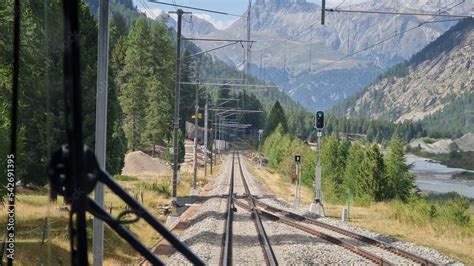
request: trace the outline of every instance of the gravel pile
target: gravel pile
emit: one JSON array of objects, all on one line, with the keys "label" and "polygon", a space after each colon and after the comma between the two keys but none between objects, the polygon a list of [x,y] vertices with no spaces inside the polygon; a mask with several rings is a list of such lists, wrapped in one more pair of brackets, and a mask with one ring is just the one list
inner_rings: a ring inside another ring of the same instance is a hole
[{"label": "gravel pile", "polygon": [[124,162],[124,166],[122,170],[122,175],[135,176],[150,176],[162,175],[170,172],[171,170],[170,166],[166,162],[165,160],[158,158],[153,158],[145,153],[141,151],[134,151],[126,154]]}]

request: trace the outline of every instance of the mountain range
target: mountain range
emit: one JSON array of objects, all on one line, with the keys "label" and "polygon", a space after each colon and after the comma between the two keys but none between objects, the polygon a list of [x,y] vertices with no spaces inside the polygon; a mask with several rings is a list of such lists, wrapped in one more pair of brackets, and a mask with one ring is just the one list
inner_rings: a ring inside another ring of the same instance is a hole
[{"label": "mountain range", "polygon": [[453,124],[455,120],[461,122],[456,126],[462,129],[474,129],[474,105],[472,101],[474,93],[474,19],[465,19],[457,24],[404,63],[398,64],[389,69],[372,84],[363,91],[347,99],[333,110],[337,115],[349,117],[362,117],[370,119],[382,119],[397,122],[402,122],[406,120],[417,121],[427,119],[430,125]]},{"label": "mountain range", "polygon": [[[318,109],[327,109],[344,99],[368,86],[384,69],[408,59],[414,54],[434,40],[456,23],[452,18],[423,16],[403,16],[333,12],[328,12],[326,16],[326,25],[320,25],[320,5],[302,0],[256,0],[251,7],[251,39],[256,41],[252,46],[250,73],[261,80],[278,85],[282,90],[311,111]],[[434,0],[382,1],[371,0],[357,5],[346,6],[345,9],[430,13],[469,14],[473,9],[473,3],[466,0],[446,5]],[[247,18],[241,17],[225,30],[219,30],[198,18],[193,18],[193,23],[183,24],[183,34],[211,38],[246,39]],[[214,55],[228,64],[242,69],[245,64],[245,52],[242,46],[238,44],[231,47],[214,51]],[[203,50],[215,47],[220,44],[209,42],[196,42]]]}]

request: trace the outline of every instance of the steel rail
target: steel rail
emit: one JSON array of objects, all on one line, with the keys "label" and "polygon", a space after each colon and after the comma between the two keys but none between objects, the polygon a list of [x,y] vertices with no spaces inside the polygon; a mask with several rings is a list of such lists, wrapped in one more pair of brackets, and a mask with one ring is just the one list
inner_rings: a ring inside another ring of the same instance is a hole
[{"label": "steel rail", "polygon": [[[278,216],[268,211],[263,210],[257,208],[257,211],[268,217],[270,219],[274,221],[282,223],[305,232],[316,236],[329,242],[336,244],[349,250],[354,253],[359,255],[369,260],[374,262],[379,265],[394,265],[394,264],[378,256],[360,248],[347,241],[331,236],[308,227],[297,223],[285,217]],[[237,200],[235,204],[250,211],[251,207]]]},{"label": "steel rail", "polygon": [[237,152],[237,157],[242,181],[245,191],[250,207],[257,231],[260,243],[261,244],[267,265],[278,265],[278,263],[270,242],[263,226],[263,224],[256,207],[255,199],[251,193],[247,183],[245,179],[241,164],[240,157]]},{"label": "steel rail", "polygon": [[234,204],[233,200],[234,178],[234,165],[235,151],[232,156],[232,163],[230,179],[229,190],[227,197],[227,215],[225,225],[225,230],[223,239],[224,245],[222,246],[221,253],[220,265],[232,265],[232,246],[233,224],[233,220]]},{"label": "steel rail", "polygon": [[383,249],[405,258],[409,259],[424,266],[432,266],[437,264],[427,259],[400,249],[388,244],[381,241],[358,234],[341,228],[318,221],[315,219],[305,217],[301,215],[274,207],[260,201],[258,201],[257,205],[262,207],[266,210],[275,213],[280,213],[284,214],[286,218],[309,224],[316,225],[349,237]]}]

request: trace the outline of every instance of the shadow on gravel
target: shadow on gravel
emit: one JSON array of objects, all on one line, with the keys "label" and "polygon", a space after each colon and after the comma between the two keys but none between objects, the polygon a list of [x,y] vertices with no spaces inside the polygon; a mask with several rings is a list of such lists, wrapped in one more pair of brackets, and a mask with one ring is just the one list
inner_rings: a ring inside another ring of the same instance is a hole
[{"label": "shadow on gravel", "polygon": [[[279,234],[269,234],[269,238],[272,245],[310,244],[314,244],[321,243],[327,244],[328,242],[313,236],[307,236],[299,234],[289,234],[281,233]],[[222,246],[222,242],[223,234],[219,234],[214,232],[202,232],[184,241],[187,245],[191,245],[194,243],[200,243],[204,242],[214,246]],[[256,247],[260,246],[258,237],[255,231],[255,235],[249,235],[249,230],[247,230],[246,234],[242,235],[234,231],[233,240],[233,245],[243,247],[241,246],[250,247]],[[252,224],[251,230],[254,230],[254,226]]]},{"label": "shadow on gravel", "polygon": [[224,221],[226,217],[226,215],[225,213],[221,213],[214,211],[209,211],[200,214],[192,219],[186,221],[180,222],[179,227],[184,230],[195,224],[200,222],[208,218],[213,218],[217,220],[221,220]]},{"label": "shadow on gravel", "polygon": [[399,240],[394,237],[391,236],[379,235],[377,237],[373,237],[374,239],[384,242],[388,244],[393,244],[391,243],[399,242]]}]

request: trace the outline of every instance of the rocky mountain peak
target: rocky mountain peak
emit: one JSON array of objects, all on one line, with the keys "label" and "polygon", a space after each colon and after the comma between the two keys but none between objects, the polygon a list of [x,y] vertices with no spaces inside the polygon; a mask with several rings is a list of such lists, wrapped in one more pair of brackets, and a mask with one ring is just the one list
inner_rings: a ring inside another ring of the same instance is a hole
[{"label": "rocky mountain peak", "polygon": [[[332,106],[337,102],[365,88],[380,74],[381,70],[408,59],[417,52],[451,27],[456,21],[419,24],[434,18],[422,16],[399,16],[327,12],[326,25],[320,25],[320,6],[310,0],[254,0],[251,9],[251,39],[258,41],[252,46],[251,73],[264,80],[278,85],[293,98],[312,110],[316,108],[324,109]],[[343,7],[358,10],[401,11],[422,13],[426,12],[436,13],[440,10],[453,14],[467,14],[474,8],[471,0],[458,5],[437,0],[371,0],[347,6],[348,0]],[[229,28],[209,34],[210,37],[242,39],[246,38],[247,20],[243,17],[234,22]],[[235,46],[213,52],[217,57],[231,65],[240,65],[243,61],[243,48]],[[199,44],[204,49],[212,48],[210,43]],[[353,53],[353,57],[345,57]]]},{"label": "rocky mountain peak", "polygon": [[[310,3],[305,0],[257,0],[253,6],[253,12],[259,13],[263,12],[274,13],[280,11],[286,11],[284,10],[291,11],[289,10],[298,11],[303,11],[309,6],[315,5]],[[308,11],[310,10],[305,10]]]}]

